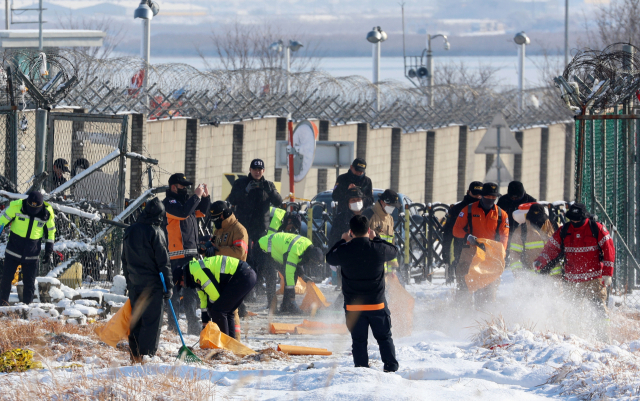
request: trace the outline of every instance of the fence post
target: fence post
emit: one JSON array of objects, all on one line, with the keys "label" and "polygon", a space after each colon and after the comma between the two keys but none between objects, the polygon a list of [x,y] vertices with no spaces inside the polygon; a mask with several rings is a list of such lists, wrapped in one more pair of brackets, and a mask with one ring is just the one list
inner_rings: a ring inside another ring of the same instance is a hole
[{"label": "fence post", "polygon": [[[122,120],[120,144],[119,145],[121,155],[119,159],[119,169],[120,173],[118,179],[118,187],[117,210],[119,214],[125,209],[126,181],[127,158],[125,155],[128,151],[128,116],[124,115]],[[115,240],[117,244],[114,248],[114,270],[116,271],[111,272],[111,277],[115,276],[117,272],[119,274],[122,268],[121,260],[122,250],[122,241],[123,233],[121,228],[116,229]]]},{"label": "fence post", "polygon": [[[35,155],[34,176],[36,177],[45,171],[46,153],[47,126],[48,118],[48,111],[43,109],[38,109],[36,112],[36,144]],[[37,190],[40,188],[35,188],[33,189]]]},{"label": "fence post", "polygon": [[9,131],[11,144],[11,153],[10,157],[11,171],[11,179],[14,184],[19,188],[18,179],[18,111],[14,110],[11,114],[11,121],[9,125],[10,127]]}]

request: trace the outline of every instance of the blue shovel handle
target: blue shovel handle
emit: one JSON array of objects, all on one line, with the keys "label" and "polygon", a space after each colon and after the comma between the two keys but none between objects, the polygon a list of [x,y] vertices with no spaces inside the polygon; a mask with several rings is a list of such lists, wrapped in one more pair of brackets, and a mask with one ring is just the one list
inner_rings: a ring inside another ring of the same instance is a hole
[{"label": "blue shovel handle", "polygon": [[[168,301],[172,314],[175,323],[182,343],[183,347],[187,347],[186,346],[177,318],[170,298]],[[163,288],[165,295],[167,292],[167,288],[166,286],[164,277],[162,272],[159,273],[163,287]]]}]

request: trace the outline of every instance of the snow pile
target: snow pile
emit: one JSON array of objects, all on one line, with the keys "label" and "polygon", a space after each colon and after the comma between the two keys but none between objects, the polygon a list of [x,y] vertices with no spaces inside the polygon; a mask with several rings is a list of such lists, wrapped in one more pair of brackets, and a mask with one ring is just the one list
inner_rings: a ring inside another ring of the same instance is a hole
[{"label": "snow pile", "polygon": [[113,280],[113,285],[111,288],[110,292],[113,294],[121,295],[125,295],[127,289],[126,280],[124,276],[120,275],[116,275]]}]

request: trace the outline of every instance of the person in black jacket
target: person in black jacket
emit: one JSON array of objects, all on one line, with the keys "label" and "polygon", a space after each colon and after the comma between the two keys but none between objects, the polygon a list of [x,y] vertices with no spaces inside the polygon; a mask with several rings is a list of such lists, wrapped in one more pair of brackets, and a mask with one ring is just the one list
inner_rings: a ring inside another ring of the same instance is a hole
[{"label": "person in black jacket", "polygon": [[443,260],[451,266],[450,273],[454,272],[457,259],[459,257],[464,241],[456,239],[453,235],[453,228],[458,217],[465,207],[472,203],[480,201],[483,183],[478,181],[472,181],[469,186],[467,193],[464,197],[463,200],[451,206],[446,217],[446,222],[443,228]]},{"label": "person in black jacket", "polygon": [[385,297],[384,264],[397,256],[397,247],[377,237],[373,231],[368,228],[368,220],[365,216],[359,215],[353,217],[350,221],[350,231],[343,234],[342,239],[334,245],[325,258],[329,264],[341,266],[342,282],[342,290],[346,315],[346,323],[352,337],[352,351],[355,367],[369,367],[367,346],[368,332],[369,326],[378,343],[382,360],[384,364],[384,371],[389,372],[397,371],[399,366],[395,354],[395,347],[392,339],[390,314]]},{"label": "person in black jacket", "polygon": [[[166,213],[162,227],[166,237],[172,269],[188,264],[198,253],[197,249],[199,240],[197,218],[205,218],[209,212],[211,202],[208,187],[203,183],[194,188],[193,195],[189,196],[188,188],[194,183],[187,180],[185,174],[177,173],[170,176],[168,183],[170,187],[167,191],[163,203]],[[171,299],[178,316],[182,308],[184,310],[188,325],[188,335],[199,335],[201,328],[200,322],[196,314],[198,306],[198,296],[195,290],[188,288],[183,288],[175,292]],[[172,318],[168,315],[168,328],[176,333],[177,329]]]},{"label": "person in black jacket", "polygon": [[497,205],[507,213],[509,220],[509,227],[512,232],[520,225],[513,218],[513,212],[518,209],[519,206],[526,203],[537,202],[536,198],[533,197],[526,193],[523,184],[519,181],[511,181],[508,186],[508,193],[500,197],[497,203]]},{"label": "person in black jacket", "polygon": [[274,183],[265,179],[264,175],[265,167],[263,160],[259,159],[253,159],[250,165],[250,173],[245,177],[238,178],[233,184],[228,200],[235,208],[234,214],[238,220],[245,228],[249,237],[249,245],[247,261],[257,272],[257,282],[256,289],[264,289],[261,284],[267,275],[264,269],[268,269],[261,254],[260,248],[257,243],[260,238],[267,234],[271,219],[270,206],[279,207],[282,203],[282,198],[275,187]]},{"label": "person in black jacket", "polygon": [[[126,280],[133,316],[139,316],[137,321],[132,321],[129,339],[132,361],[141,362],[144,355],[154,356],[158,347],[163,315],[163,299],[171,298],[172,279],[166,237],[161,227],[165,214],[165,208],[157,197],[148,202],[137,222],[125,229],[122,258],[123,273]],[[168,291],[165,295],[159,273],[163,274]]]},{"label": "person in black jacket", "polygon": [[349,190],[356,187],[360,189],[363,195],[363,210],[374,204],[373,188],[371,179],[365,175],[366,165],[366,161],[362,158],[355,158],[348,172],[339,176],[333,189],[332,196],[333,201],[338,202],[336,211],[336,215],[348,212],[348,208]]},{"label": "person in black jacket", "polygon": [[233,185],[228,200],[235,208],[235,214],[238,220],[247,230],[250,241],[256,241],[266,234],[271,220],[270,211],[271,206],[279,207],[282,202],[282,198],[276,189],[274,183],[265,179],[264,174],[265,169],[264,162],[260,159],[255,159],[251,162],[250,169],[250,173],[245,177],[241,177],[236,180]]}]

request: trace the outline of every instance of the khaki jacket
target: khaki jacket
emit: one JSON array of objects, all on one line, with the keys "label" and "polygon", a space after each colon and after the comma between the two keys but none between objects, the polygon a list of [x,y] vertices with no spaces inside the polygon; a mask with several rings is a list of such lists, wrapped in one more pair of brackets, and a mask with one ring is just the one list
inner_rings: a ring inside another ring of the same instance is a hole
[{"label": "khaki jacket", "polygon": [[219,250],[216,255],[230,256],[243,261],[247,260],[248,243],[249,239],[245,227],[237,220],[236,216],[232,214],[222,222],[222,227],[214,232],[212,242]]},{"label": "khaki jacket", "polygon": [[386,241],[393,243],[394,231],[394,221],[392,216],[386,213],[380,204],[380,202],[375,202],[375,204],[368,210],[363,213],[369,218],[369,228],[376,232],[380,237]]},{"label": "khaki jacket", "polygon": [[[518,226],[510,237],[509,258],[509,266],[513,269],[525,268],[525,269],[533,270],[533,263],[541,254],[547,241],[553,233],[551,225],[546,223],[540,231],[527,221],[527,223]],[[526,237],[523,242],[523,235],[522,230],[526,225]]]}]

